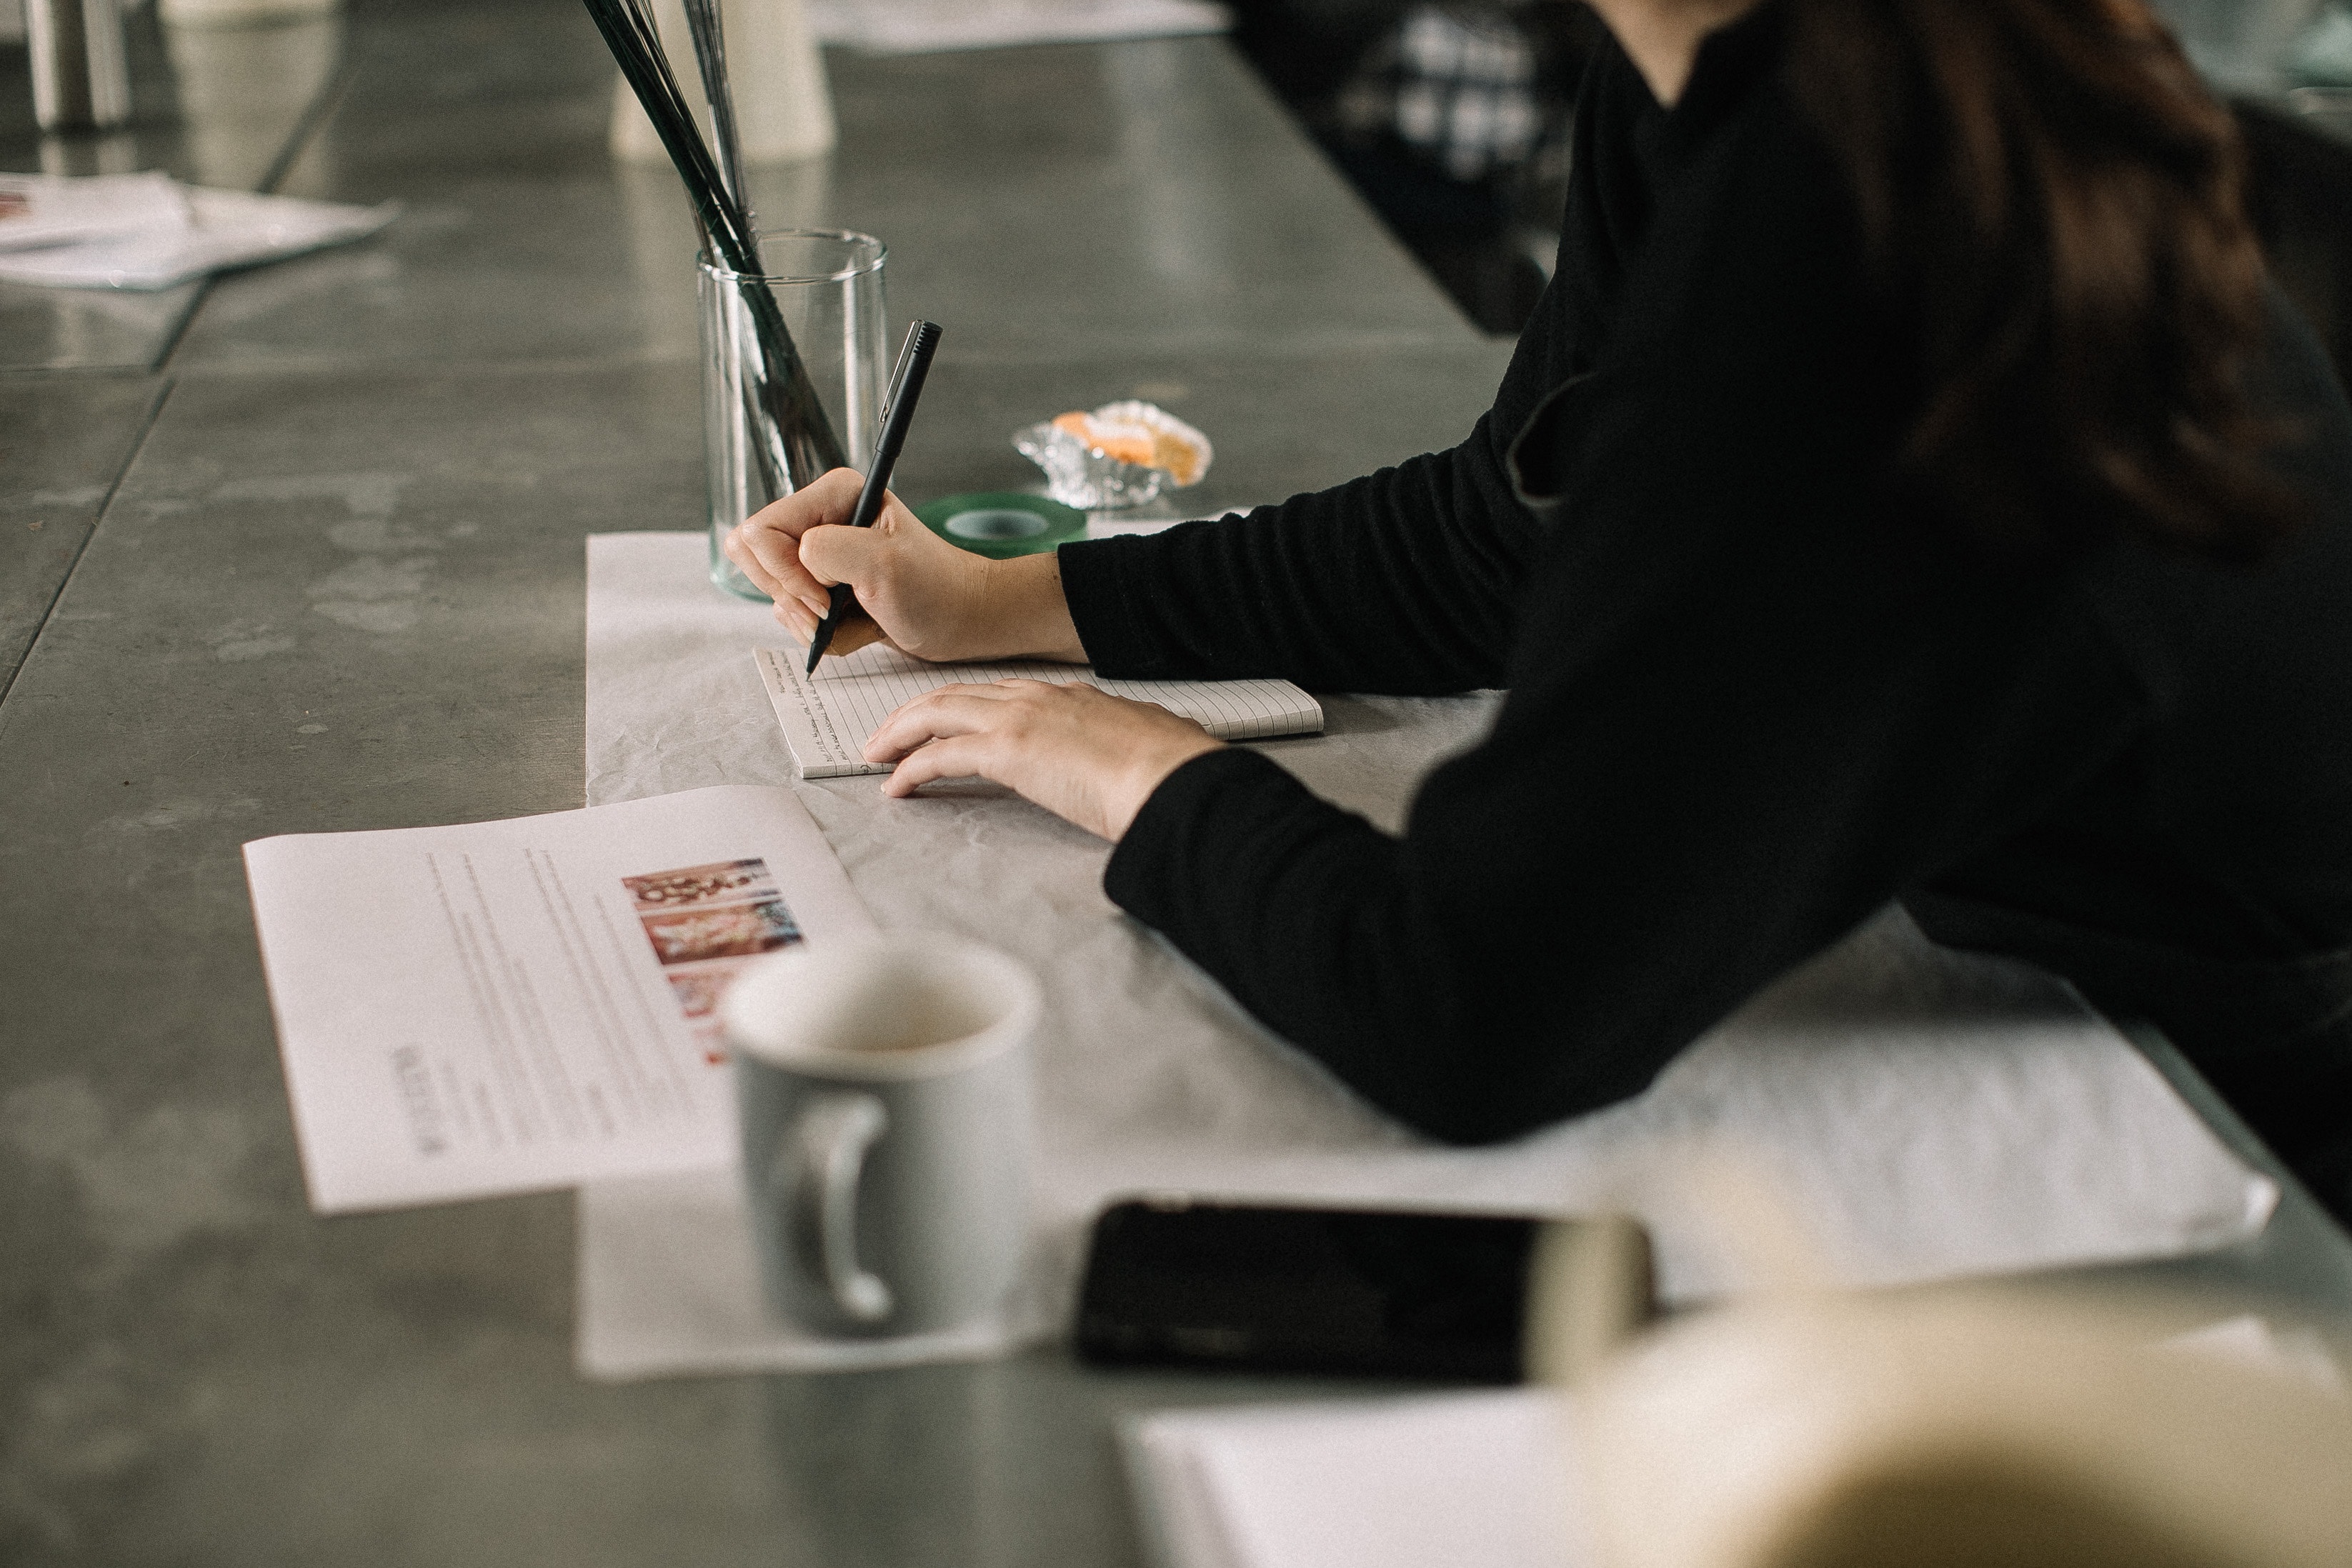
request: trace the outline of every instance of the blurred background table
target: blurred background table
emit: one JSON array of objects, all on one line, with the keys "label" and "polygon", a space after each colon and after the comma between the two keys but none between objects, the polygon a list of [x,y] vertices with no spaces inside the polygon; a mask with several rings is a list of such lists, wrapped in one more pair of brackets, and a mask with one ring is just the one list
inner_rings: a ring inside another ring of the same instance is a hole
[{"label": "blurred background table", "polygon": [[[583,536],[702,524],[691,227],[670,172],[615,166],[604,152],[611,67],[571,0],[361,0],[341,18],[196,34],[131,16],[140,118],[120,136],[43,145],[32,137],[22,53],[0,51],[0,167],[86,172],[159,166],[198,182],[407,207],[374,241],[157,296],[0,290],[0,1560],[14,1564],[816,1564],[1120,1565],[1139,1556],[1110,1437],[1119,1412],[1178,1404],[1331,1393],[1336,1385],[1087,1373],[1051,1348],[992,1365],[599,1387],[572,1373],[572,1201],[559,1195],[321,1222],[305,1209],[236,849],[257,835],[473,821],[581,802]],[[891,311],[951,329],[900,479],[912,495],[1026,483],[1010,432],[1060,409],[1141,394],[1210,431],[1220,455],[1200,509],[1279,497],[1458,439],[1485,406],[1510,345],[1472,320],[1339,177],[1230,44],[1203,38],[830,62],[842,150],[755,182],[766,223],[856,226],[888,241]],[[2352,1317],[2352,1247],[2296,1193],[2265,1237],[2231,1253],[2137,1272],[2251,1284],[2292,1311]],[[2211,1099],[2153,1041],[2192,1100]]]}]

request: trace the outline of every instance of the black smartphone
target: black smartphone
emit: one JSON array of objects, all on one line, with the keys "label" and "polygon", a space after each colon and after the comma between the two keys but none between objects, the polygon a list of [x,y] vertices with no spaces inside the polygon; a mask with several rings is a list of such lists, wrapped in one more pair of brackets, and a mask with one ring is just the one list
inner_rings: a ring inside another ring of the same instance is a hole
[{"label": "black smartphone", "polygon": [[[1511,1383],[1525,1380],[1523,1341],[1530,1270],[1541,1219],[1522,1216],[1254,1205],[1156,1197],[1121,1202],[1105,1209],[1093,1226],[1075,1332],[1079,1358],[1098,1364],[1153,1364]],[[1645,1271],[1626,1321],[1641,1322],[1653,1312]]]}]

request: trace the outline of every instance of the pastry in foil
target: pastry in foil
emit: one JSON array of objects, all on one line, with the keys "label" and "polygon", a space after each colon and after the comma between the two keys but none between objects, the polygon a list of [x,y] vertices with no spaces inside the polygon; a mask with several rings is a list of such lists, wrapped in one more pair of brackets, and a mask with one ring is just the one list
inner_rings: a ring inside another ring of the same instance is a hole
[{"label": "pastry in foil", "polygon": [[1201,481],[1213,458],[1213,448],[1202,434],[1151,403],[1129,400],[1104,405],[1091,412],[1074,411],[1017,433],[1013,444],[1045,472],[1050,497],[1066,505],[1087,510],[1106,510],[1142,505],[1156,498],[1163,487],[1183,488]]}]

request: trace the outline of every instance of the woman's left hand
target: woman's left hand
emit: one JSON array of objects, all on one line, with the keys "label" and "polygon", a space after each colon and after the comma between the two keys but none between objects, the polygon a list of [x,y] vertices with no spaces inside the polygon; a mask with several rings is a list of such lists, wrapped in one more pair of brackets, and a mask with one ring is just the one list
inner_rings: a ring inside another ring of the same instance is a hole
[{"label": "woman's left hand", "polygon": [[903,798],[933,779],[977,776],[1000,783],[1097,835],[1117,842],[1158,785],[1183,762],[1223,745],[1199,726],[1156,705],[1116,697],[1085,684],[1059,685],[1016,679],[987,685],[956,685],[938,688],[904,705],[868,739],[865,759],[898,764],[883,787],[887,795]]}]

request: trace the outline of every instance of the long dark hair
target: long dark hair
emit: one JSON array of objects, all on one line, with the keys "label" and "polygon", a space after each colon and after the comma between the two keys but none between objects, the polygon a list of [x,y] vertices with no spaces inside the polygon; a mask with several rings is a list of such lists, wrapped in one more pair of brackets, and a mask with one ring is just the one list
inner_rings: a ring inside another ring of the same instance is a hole
[{"label": "long dark hair", "polygon": [[2243,376],[2263,332],[2264,268],[2243,204],[2244,157],[2231,114],[2205,89],[2173,37],[2140,0],[1794,0],[1788,65],[1792,92],[1851,176],[1874,265],[1903,319],[1916,323],[1915,350],[1927,396],[1902,457],[1975,531],[2015,545],[2055,546],[2126,532],[2223,559],[2253,559],[2294,526],[2302,507],[2261,460],[2278,430],[2250,407]]}]

